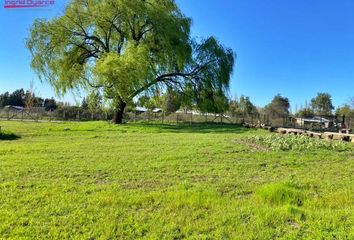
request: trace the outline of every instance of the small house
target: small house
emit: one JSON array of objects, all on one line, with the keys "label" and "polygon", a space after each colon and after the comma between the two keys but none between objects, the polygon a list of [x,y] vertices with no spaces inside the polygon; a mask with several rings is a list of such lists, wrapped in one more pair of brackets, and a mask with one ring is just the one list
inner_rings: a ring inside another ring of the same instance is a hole
[{"label": "small house", "polygon": [[332,121],[322,117],[314,116],[316,117],[310,118],[295,118],[297,124],[302,127],[307,126],[319,125],[325,128],[331,128],[335,126],[335,123]]}]

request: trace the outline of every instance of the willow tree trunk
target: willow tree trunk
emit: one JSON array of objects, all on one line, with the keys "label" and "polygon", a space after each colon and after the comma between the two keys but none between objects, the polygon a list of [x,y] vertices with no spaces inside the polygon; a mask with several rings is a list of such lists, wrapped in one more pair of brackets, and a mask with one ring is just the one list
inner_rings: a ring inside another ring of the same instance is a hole
[{"label": "willow tree trunk", "polygon": [[112,120],[113,123],[116,124],[122,124],[123,122],[124,108],[125,110],[126,104],[125,102],[120,102],[117,107],[115,111],[114,116]]}]

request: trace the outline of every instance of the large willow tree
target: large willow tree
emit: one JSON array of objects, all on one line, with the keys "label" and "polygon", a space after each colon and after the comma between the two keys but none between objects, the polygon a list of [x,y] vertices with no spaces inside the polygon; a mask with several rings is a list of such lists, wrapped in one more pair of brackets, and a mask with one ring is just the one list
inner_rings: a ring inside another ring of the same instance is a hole
[{"label": "large willow tree", "polygon": [[216,109],[224,101],[234,63],[234,55],[231,49],[226,48],[221,45],[212,37],[197,41],[192,39],[190,35],[191,20],[183,15],[173,0],[72,0],[67,6],[63,14],[50,20],[37,19],[34,23],[27,41],[27,46],[32,55],[32,66],[42,81],[47,81],[54,87],[58,94],[63,94],[74,88],[89,88],[96,92],[98,88],[105,98],[110,100],[115,108],[114,123],[122,123],[123,113],[128,102],[138,96],[157,89],[162,90],[173,89],[181,93],[192,94],[195,103],[203,110],[208,111]]}]

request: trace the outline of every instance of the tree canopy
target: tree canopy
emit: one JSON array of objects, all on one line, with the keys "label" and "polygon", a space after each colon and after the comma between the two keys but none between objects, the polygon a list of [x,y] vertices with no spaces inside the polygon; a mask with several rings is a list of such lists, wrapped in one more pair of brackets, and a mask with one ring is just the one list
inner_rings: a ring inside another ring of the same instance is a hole
[{"label": "tree canopy", "polygon": [[311,106],[313,109],[315,114],[323,116],[327,116],[332,115],[332,111],[334,110],[334,107],[332,103],[332,98],[330,94],[328,93],[318,93],[316,97],[311,100]]},{"label": "tree canopy", "polygon": [[125,106],[134,98],[142,94],[154,93],[157,88],[164,92],[168,88],[173,89],[181,94],[190,94],[197,105],[201,110],[214,111],[225,105],[226,98],[225,93],[228,89],[231,74],[233,70],[235,55],[232,50],[223,46],[213,37],[197,40],[191,37],[190,33],[191,19],[184,15],[173,0],[73,0],[67,6],[63,15],[50,20],[40,19],[35,20],[26,44],[32,55],[32,67],[37,73],[41,80],[48,81],[60,95],[74,88],[83,88],[101,91],[105,99],[110,99],[116,111],[114,122],[121,123]]},{"label": "tree canopy", "polygon": [[44,99],[35,95],[33,91],[29,90],[25,91],[25,90],[21,88],[16,90],[11,93],[7,92],[0,94],[0,108],[2,108],[9,105],[13,106],[17,106],[29,108],[29,109],[33,107],[44,107],[47,111],[51,110],[55,110],[57,108],[57,104],[55,100],[52,98],[46,98]]},{"label": "tree canopy", "polygon": [[313,110],[311,108],[307,107],[300,109],[296,114],[296,116],[306,118],[311,118],[315,116],[313,115],[315,115]]},{"label": "tree canopy", "polygon": [[337,116],[341,116],[352,117],[350,118],[354,117],[354,108],[351,108],[351,106],[347,104],[345,104],[341,106],[336,109],[336,114]]},{"label": "tree canopy", "polygon": [[274,116],[282,116],[280,117],[288,116],[289,114],[290,103],[288,98],[284,97],[283,97],[279,94],[273,98],[272,102],[265,106],[265,113]]},{"label": "tree canopy", "polygon": [[245,116],[248,115],[257,114],[258,112],[258,111],[255,105],[253,104],[248,96],[241,95],[240,99],[238,100],[236,97],[235,99],[230,101],[230,110],[233,116],[237,115],[241,115]]}]

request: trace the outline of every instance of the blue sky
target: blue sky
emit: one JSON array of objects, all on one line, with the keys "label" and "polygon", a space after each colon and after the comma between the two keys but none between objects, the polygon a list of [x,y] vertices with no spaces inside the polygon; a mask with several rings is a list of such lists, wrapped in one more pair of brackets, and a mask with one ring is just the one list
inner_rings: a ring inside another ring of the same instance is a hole
[{"label": "blue sky", "polygon": [[[176,0],[180,7],[185,14],[193,19],[192,33],[196,36],[215,36],[225,45],[232,48],[238,55],[229,95],[248,95],[256,105],[262,106],[271,101],[274,95],[279,93],[289,98],[293,108],[298,107],[315,96],[317,92],[329,92],[332,96],[335,107],[344,103],[354,94],[354,0],[299,0],[295,1],[285,0]],[[50,18],[60,13],[67,1],[56,0],[56,6],[46,10],[22,10],[12,11],[6,10],[1,6],[0,15],[2,47],[0,49],[0,92],[23,87],[28,88],[30,81],[34,80],[37,92],[46,97],[55,96],[49,85],[40,83],[29,67],[30,56],[24,45],[25,38],[34,19],[38,17]],[[65,96],[66,100],[73,101],[73,96]]]}]

